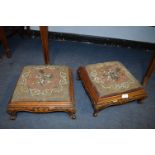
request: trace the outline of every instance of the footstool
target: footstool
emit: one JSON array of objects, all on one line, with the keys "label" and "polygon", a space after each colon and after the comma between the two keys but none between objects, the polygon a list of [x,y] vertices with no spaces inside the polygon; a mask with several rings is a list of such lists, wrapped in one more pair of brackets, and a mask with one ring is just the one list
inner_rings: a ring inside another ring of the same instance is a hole
[{"label": "footstool", "polygon": [[15,119],[16,117],[17,112],[23,111],[30,112],[42,113],[53,112],[67,112],[73,119],[76,117],[75,114],[74,93],[73,88],[73,82],[71,70],[68,67],[64,66],[49,65],[43,66],[45,65],[42,65],[38,66],[28,66],[24,67],[22,72],[18,81],[12,97],[10,100],[8,107],[8,113],[10,114],[11,118],[11,119]]},{"label": "footstool", "polygon": [[113,62],[109,62],[94,64],[88,65],[85,67],[80,67],[78,70],[78,75],[82,82],[86,91],[91,99],[94,110],[94,111],[93,115],[96,116],[99,111],[107,107],[114,105],[124,104],[130,101],[136,100],[141,101],[147,96],[147,95],[144,89],[141,85],[130,72],[126,69],[124,65],[117,61],[111,61]]}]

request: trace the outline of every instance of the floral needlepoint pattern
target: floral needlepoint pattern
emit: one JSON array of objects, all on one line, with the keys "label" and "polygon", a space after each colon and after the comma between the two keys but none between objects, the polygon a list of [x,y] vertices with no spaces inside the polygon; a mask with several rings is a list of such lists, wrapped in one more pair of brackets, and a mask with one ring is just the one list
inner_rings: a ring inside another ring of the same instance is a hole
[{"label": "floral needlepoint pattern", "polygon": [[94,64],[86,66],[86,70],[91,81],[93,85],[96,89],[100,97],[107,95],[115,94],[120,93],[126,92],[130,90],[135,89],[142,87],[140,84],[133,76],[124,66],[124,65],[117,61],[112,61],[114,62],[109,62]]},{"label": "floral needlepoint pattern", "polygon": [[17,85],[13,95],[12,101],[68,101],[69,99],[69,86],[70,88],[69,80],[69,71],[68,67],[64,66],[51,66],[49,65],[45,66],[25,66],[20,77],[17,83]]}]

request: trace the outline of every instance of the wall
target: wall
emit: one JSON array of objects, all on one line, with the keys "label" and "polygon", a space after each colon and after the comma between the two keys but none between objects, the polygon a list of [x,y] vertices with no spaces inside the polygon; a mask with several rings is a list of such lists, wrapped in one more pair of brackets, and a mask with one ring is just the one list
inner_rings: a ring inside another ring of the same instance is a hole
[{"label": "wall", "polygon": [[[146,42],[155,43],[155,27],[136,26],[130,27],[132,26],[78,26],[50,26],[48,27],[49,31],[57,32],[61,32],[78,34],[96,36],[103,37],[116,38],[130,40]],[[35,30],[39,30],[39,27],[35,26],[32,26],[31,29]]]}]

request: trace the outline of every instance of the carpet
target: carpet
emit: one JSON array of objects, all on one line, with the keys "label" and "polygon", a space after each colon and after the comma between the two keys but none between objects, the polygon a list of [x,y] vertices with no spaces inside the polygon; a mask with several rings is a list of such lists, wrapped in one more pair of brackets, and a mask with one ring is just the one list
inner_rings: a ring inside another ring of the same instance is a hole
[{"label": "carpet", "polygon": [[[68,66],[73,69],[75,95],[77,115],[77,119],[75,120],[70,119],[66,113],[50,113],[44,114],[28,113],[24,112],[18,113],[17,119],[14,121],[10,120],[8,115],[6,111],[7,109],[9,99],[12,94],[21,71],[25,65],[40,65],[44,64],[43,56],[42,51],[41,40],[28,38],[23,39],[17,36],[15,36],[9,39],[9,44],[12,51],[12,58],[10,59],[6,58],[0,59],[0,128],[7,129],[39,129],[37,128],[46,129],[89,129],[104,129],[102,128],[111,129],[126,129],[151,128],[155,128],[155,97],[154,93],[155,89],[155,74],[153,74],[148,84],[145,88],[149,95],[147,99],[145,99],[144,103],[140,105],[136,101],[123,105],[110,107],[104,110],[99,113],[98,117],[94,118],[92,115],[93,111],[91,103],[80,81],[76,80],[76,72],[79,66],[85,66],[89,64],[92,64],[109,61],[119,61],[124,64],[133,75],[140,81],[144,75],[152,55],[153,51],[148,51],[136,49],[119,47],[77,42],[65,41],[57,41],[49,40],[50,62],[55,65],[64,65]],[[0,44],[0,54],[2,54],[2,48]]]}]

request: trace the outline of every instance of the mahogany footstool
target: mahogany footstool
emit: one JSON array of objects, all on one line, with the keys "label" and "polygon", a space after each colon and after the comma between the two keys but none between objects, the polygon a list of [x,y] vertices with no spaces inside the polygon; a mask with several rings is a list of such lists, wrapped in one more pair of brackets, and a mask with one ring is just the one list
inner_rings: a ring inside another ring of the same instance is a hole
[{"label": "mahogany footstool", "polygon": [[75,112],[74,96],[73,83],[71,70],[68,67],[64,66],[49,65],[43,66],[45,65],[41,65],[39,66],[26,66],[23,70],[18,81],[12,97],[10,100],[8,107],[8,112],[10,115],[12,120],[16,118],[17,111],[18,112],[24,111],[29,112],[43,113],[52,112],[67,112],[71,118],[76,119]]},{"label": "mahogany footstool", "polygon": [[144,89],[141,85],[130,72],[126,69],[124,65],[117,61],[111,61],[113,62],[108,62],[89,65],[85,67],[80,67],[78,70],[78,76],[81,81],[82,81],[83,85],[91,100],[93,105],[94,111],[93,115],[96,116],[99,111],[105,108],[113,105],[117,105],[124,104],[130,101],[136,100],[138,101],[142,101],[147,95]]}]

